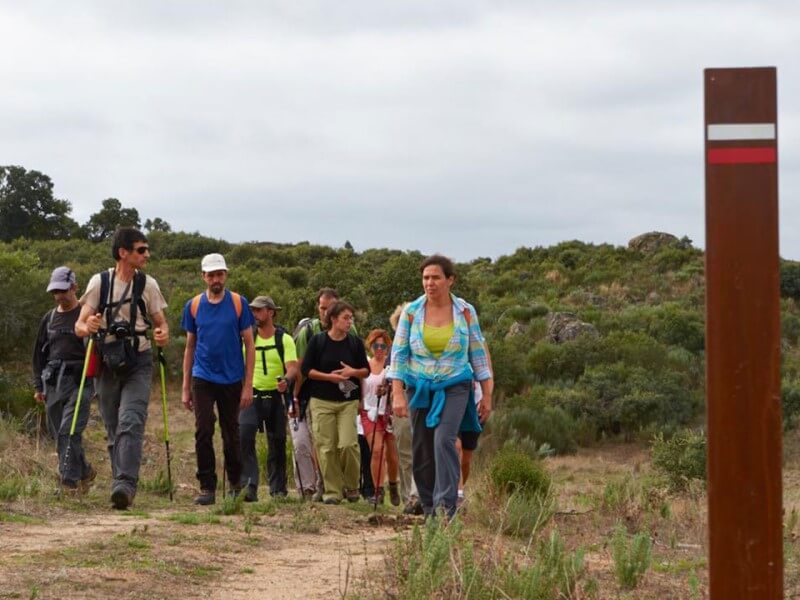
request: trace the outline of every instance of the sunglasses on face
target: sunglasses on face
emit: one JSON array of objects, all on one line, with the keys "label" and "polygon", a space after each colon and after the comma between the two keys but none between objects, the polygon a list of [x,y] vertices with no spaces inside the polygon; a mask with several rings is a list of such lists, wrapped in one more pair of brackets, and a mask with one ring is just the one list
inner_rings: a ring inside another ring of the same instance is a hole
[{"label": "sunglasses on face", "polygon": [[136,248],[135,247],[134,251],[139,254],[142,255],[149,251],[149,246],[140,246]]},{"label": "sunglasses on face", "polygon": [[384,343],[377,342],[372,344],[372,348],[376,350],[386,350],[388,347],[388,345]]}]

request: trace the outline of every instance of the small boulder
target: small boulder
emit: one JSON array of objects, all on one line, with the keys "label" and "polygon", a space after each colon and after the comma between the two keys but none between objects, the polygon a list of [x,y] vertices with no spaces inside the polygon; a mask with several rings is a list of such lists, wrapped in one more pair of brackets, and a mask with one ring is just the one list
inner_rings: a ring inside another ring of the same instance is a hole
[{"label": "small boulder", "polygon": [[564,312],[552,313],[547,317],[547,336],[550,341],[556,343],[560,343],[576,339],[581,336],[586,335],[593,337],[599,337],[599,333],[594,325],[581,321],[574,313]]},{"label": "small boulder", "polygon": [[516,320],[510,327],[505,337],[506,339],[519,336],[524,334],[526,330],[526,326]]}]

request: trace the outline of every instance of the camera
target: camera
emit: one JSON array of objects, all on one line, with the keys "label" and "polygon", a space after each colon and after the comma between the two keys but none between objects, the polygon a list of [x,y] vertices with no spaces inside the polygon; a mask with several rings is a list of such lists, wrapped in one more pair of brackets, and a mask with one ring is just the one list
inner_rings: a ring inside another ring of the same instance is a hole
[{"label": "camera", "polygon": [[109,333],[119,338],[123,338],[131,336],[131,329],[130,324],[126,321],[120,320],[112,323],[108,329]]}]

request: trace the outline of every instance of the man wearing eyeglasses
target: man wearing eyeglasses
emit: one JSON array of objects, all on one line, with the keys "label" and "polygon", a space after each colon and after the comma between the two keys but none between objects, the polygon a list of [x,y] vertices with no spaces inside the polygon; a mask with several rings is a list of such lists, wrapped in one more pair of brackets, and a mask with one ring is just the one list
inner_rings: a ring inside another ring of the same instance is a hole
[{"label": "man wearing eyeglasses", "polygon": [[75,335],[74,328],[80,312],[80,307],[77,296],[77,282],[75,272],[67,266],[60,266],[53,271],[46,291],[52,294],[56,307],[47,312],[41,320],[33,352],[34,397],[37,402],[45,404],[49,431],[56,443],[59,460],[58,467],[61,491],[70,494],[84,493],[97,475],[95,469],[87,462],[82,445],[82,434],[88,420],[92,383],[85,385],[76,422],[75,434],[70,438],[69,434],[77,400],[85,354],[85,346],[82,340]]},{"label": "man wearing eyeglasses", "polygon": [[142,456],[143,437],[146,420],[153,366],[151,343],[147,336],[148,329],[153,327],[153,341],[162,348],[169,341],[169,328],[163,312],[167,305],[156,280],[142,271],[150,257],[147,239],[141,231],[129,227],[117,229],[112,239],[112,255],[116,262],[115,267],[92,277],[83,296],[78,300],[83,305],[74,330],[79,337],[95,336],[103,360],[97,383],[98,404],[106,429],[113,477],[111,499],[114,508],[122,510],[130,506],[136,493]]}]

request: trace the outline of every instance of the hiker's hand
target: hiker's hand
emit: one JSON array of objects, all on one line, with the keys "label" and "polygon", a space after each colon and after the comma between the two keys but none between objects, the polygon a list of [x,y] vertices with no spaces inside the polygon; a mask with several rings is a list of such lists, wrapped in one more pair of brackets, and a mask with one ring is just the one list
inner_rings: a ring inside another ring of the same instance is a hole
[{"label": "hiker's hand", "polygon": [[166,346],[169,340],[169,334],[167,330],[158,327],[153,330],[153,337],[156,344],[160,347]]},{"label": "hiker's hand", "polygon": [[90,335],[94,335],[100,330],[102,321],[101,322],[102,317],[101,313],[97,313],[86,318],[86,328]]},{"label": "hiker's hand", "polygon": [[299,402],[297,398],[294,398],[289,408],[287,413],[290,418],[295,418],[299,416]]},{"label": "hiker's hand", "polygon": [[337,384],[348,380],[348,377],[342,376],[341,369],[332,372],[328,374],[329,381]]},{"label": "hiker's hand", "polygon": [[392,398],[392,414],[398,417],[408,417],[409,415],[407,401],[404,393],[399,394],[394,394]]},{"label": "hiker's hand", "polygon": [[478,405],[478,413],[479,419],[482,424],[486,422],[491,414],[492,408],[492,401],[491,396],[484,395]]},{"label": "hiker's hand", "polygon": [[280,379],[277,384],[277,391],[281,393],[281,394],[285,393],[288,389],[288,382],[284,379]]},{"label": "hiker's hand", "polygon": [[182,389],[182,402],[184,406],[187,410],[192,411],[193,409],[193,401],[191,391],[191,389]]},{"label": "hiker's hand", "polygon": [[46,397],[44,392],[42,391],[36,391],[34,394],[34,398],[37,403],[44,403]]},{"label": "hiker's hand", "polygon": [[340,362],[343,367],[332,372],[338,374],[347,379],[351,378],[356,376],[357,370],[351,367],[342,361]]},{"label": "hiker's hand", "polygon": [[244,409],[248,407],[252,404],[253,400],[253,392],[251,386],[244,386],[241,393],[240,398],[240,409]]}]

